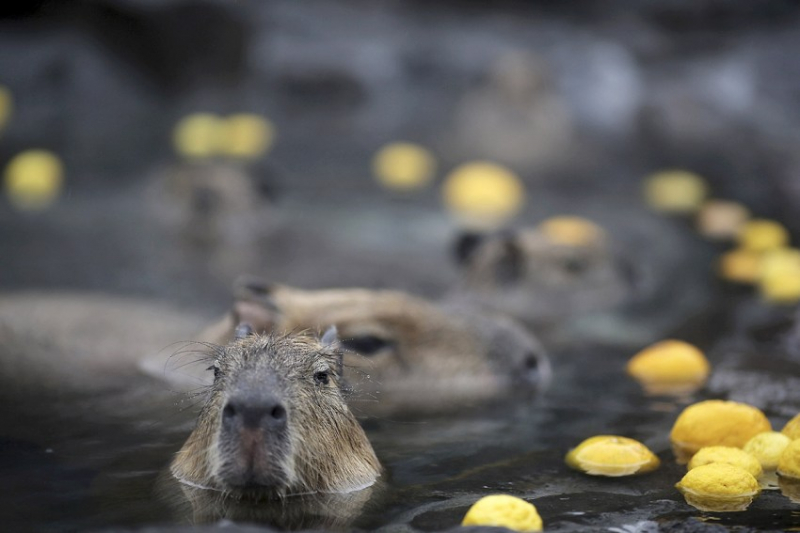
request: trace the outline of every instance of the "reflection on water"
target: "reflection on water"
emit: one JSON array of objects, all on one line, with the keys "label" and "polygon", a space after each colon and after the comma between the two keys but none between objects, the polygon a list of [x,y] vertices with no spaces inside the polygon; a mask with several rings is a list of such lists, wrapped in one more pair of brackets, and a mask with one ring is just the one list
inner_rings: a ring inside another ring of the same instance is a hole
[{"label": "reflection on water", "polygon": [[[728,350],[708,352],[715,371],[706,390],[682,397],[649,397],[624,372],[626,362],[637,349],[604,347],[595,342],[553,354],[554,385],[541,397],[487,407],[464,405],[450,416],[437,418],[371,418],[362,422],[386,471],[385,488],[377,494],[359,493],[349,504],[303,500],[299,514],[281,525],[376,528],[406,527],[427,532],[455,527],[471,504],[483,495],[499,492],[517,495],[535,503],[549,531],[569,531],[631,526],[649,519],[668,524],[702,515],[688,508],[673,486],[685,472],[673,460],[667,433],[683,406],[711,395],[760,402],[770,416],[784,416],[800,407],[797,389],[773,383],[793,383],[797,363],[772,356],[772,350],[752,350],[758,357],[736,357]],[[0,503],[0,518],[8,530],[74,530],[206,522],[223,516],[259,520],[261,511],[248,504],[205,505],[206,494],[185,495],[177,488],[178,505],[157,489],[166,467],[191,430],[200,398],[189,399],[168,389],[166,384],[141,378],[107,387],[89,396],[68,396],[44,386],[34,394],[21,394],[5,386],[0,391],[5,408],[0,411]],[[374,212],[338,216],[337,223],[361,229],[357,239],[331,242],[307,230],[287,255],[266,262],[267,277],[310,287],[331,285],[408,286],[424,293],[430,284],[441,289],[447,276],[440,240],[430,237],[433,223],[423,217],[401,217],[399,213],[383,213],[393,227],[378,230],[365,222]],[[179,258],[151,265],[152,249],[135,249],[136,238],[122,239],[131,223],[108,221],[91,245],[111,250],[119,239],[132,248],[123,255],[140,258],[141,265],[118,268],[116,256],[88,271],[61,265],[54,282],[96,288],[119,286],[113,272],[128,272],[124,290],[170,296],[191,293],[184,302],[198,302],[197,308],[225,310],[229,283],[210,279],[202,264]],[[589,436],[610,433],[638,439],[662,459],[662,468],[644,476],[616,479],[590,478],[565,466],[563,459],[568,450]],[[762,495],[746,512],[720,518],[727,524],[743,524],[762,529],[789,529],[800,524],[792,504],[776,490]],[[691,329],[676,335],[707,350],[725,330],[724,323],[693,314]],[[412,265],[405,278],[394,280],[398,259],[381,232],[386,229],[401,233],[393,242],[423,242],[417,232],[428,240],[404,260]],[[24,234],[58,256],[78,244],[46,225]],[[318,228],[330,213],[321,208],[306,216],[304,229]],[[79,226],[91,224],[89,209],[69,219]],[[630,330],[615,326],[609,338],[630,335]],[[42,261],[40,275],[47,278],[50,262]],[[168,243],[159,243],[164,257],[170,257]],[[22,270],[8,274],[16,279],[27,280]],[[375,253],[371,246],[382,246],[379,260],[374,260]],[[170,282],[180,271],[183,285]],[[331,256],[330,264],[318,259]],[[14,250],[6,240],[4,250]]]},{"label": "reflection on water", "polygon": [[[556,366],[556,386],[543,397],[521,404],[476,408],[444,418],[403,420],[382,418],[363,421],[367,432],[388,473],[384,489],[341,495],[301,498],[284,507],[222,500],[217,493],[184,487],[165,477],[164,470],[192,426],[194,409],[184,409],[179,396],[168,392],[153,397],[154,405],[143,408],[145,416],[133,421],[122,410],[118,421],[95,417],[85,402],[117,402],[130,400],[113,394],[92,398],[34,398],[17,410],[4,410],[0,420],[5,428],[0,459],[4,478],[2,519],[12,529],[76,529],[153,524],[196,524],[214,522],[223,517],[244,522],[262,522],[286,528],[374,528],[403,523],[417,530],[434,531],[457,526],[469,506],[481,496],[503,491],[535,502],[550,531],[590,530],[599,527],[619,527],[653,519],[673,520],[699,516],[688,510],[673,485],[684,474],[669,452],[668,431],[683,402],[668,398],[647,399],[635,383],[624,378],[621,371],[629,354],[622,351],[596,349],[563,355]],[[648,475],[614,479],[588,477],[569,469],[562,460],[566,451],[584,438],[599,433],[616,433],[639,439],[656,452],[664,466]],[[732,522],[760,528],[787,528],[799,521],[797,515],[786,512],[790,503],[776,491],[766,493]],[[594,358],[606,362],[590,375],[578,370]]]},{"label": "reflection on water", "polygon": [[795,503],[800,504],[800,479],[795,479],[782,476],[778,476],[778,484],[781,490],[782,494]]},{"label": "reflection on water", "polygon": [[162,473],[157,483],[157,493],[159,498],[168,503],[174,512],[174,519],[179,522],[194,525],[214,523],[223,519],[239,522],[264,524],[283,530],[296,530],[312,528],[321,528],[339,530],[347,529],[360,517],[368,503],[377,501],[383,486],[374,486],[344,494],[326,494],[320,493],[288,496],[279,500],[253,500],[228,497],[216,491],[192,487],[179,483],[170,474]]}]

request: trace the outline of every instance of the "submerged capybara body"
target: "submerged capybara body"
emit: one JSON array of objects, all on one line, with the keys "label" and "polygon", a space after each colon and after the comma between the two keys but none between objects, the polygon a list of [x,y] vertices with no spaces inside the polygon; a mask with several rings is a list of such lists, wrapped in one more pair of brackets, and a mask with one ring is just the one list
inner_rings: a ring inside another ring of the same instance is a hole
[{"label": "submerged capybara body", "polygon": [[306,335],[264,336],[242,334],[241,330],[235,341],[213,353],[214,382],[208,400],[200,413],[196,427],[172,463],[171,472],[181,482],[238,496],[277,497],[312,492],[345,493],[371,486],[380,475],[380,465],[363,431],[348,408],[342,393],[342,355],[333,333],[328,332],[321,341]]},{"label": "submerged capybara body", "polygon": [[25,292],[0,295],[0,374],[6,377],[7,387],[54,391],[89,392],[118,385],[119,381],[136,374],[143,355],[149,353],[175,353],[205,321],[203,315],[195,315],[186,310],[140,298],[122,297],[89,292],[81,293],[59,292],[53,293]]},{"label": "submerged capybara body", "polygon": [[[235,323],[248,323],[258,332],[288,332],[309,329],[319,331],[331,325],[336,326],[344,349],[344,374],[352,393],[348,402],[357,414],[446,410],[480,401],[539,390],[546,385],[550,375],[549,363],[541,346],[528,332],[506,317],[466,306],[439,305],[401,292],[358,289],[339,289],[308,291],[282,286],[268,286],[257,280],[245,280],[237,285],[235,302],[231,312],[200,335],[201,340],[217,345],[227,343],[232,337]],[[203,377],[184,368],[166,372],[168,378],[178,382],[194,383]],[[151,360],[146,366],[150,371],[164,372],[163,357]]]},{"label": "submerged capybara body", "polygon": [[445,411],[515,394],[539,391],[548,381],[551,368],[542,348],[530,334],[508,318],[465,306],[439,305],[401,292],[354,289],[307,291],[279,286],[266,288],[249,283],[239,287],[233,310],[222,320],[198,336],[207,320],[188,311],[137,299],[87,294],[17,294],[0,297],[0,338],[18,339],[17,348],[0,353],[0,371],[14,377],[14,384],[35,390],[46,384],[49,390],[91,391],[116,386],[141,368],[150,375],[170,383],[162,388],[189,391],[211,384],[213,377],[205,360],[209,351],[232,340],[234,322],[248,322],[257,332],[321,331],[335,324],[345,353],[343,374],[351,391],[347,399],[356,415]]}]

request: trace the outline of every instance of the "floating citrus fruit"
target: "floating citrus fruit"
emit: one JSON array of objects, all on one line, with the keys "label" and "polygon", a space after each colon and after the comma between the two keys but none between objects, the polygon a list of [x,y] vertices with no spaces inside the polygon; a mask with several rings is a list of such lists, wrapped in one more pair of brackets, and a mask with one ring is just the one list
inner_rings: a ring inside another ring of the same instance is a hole
[{"label": "floating citrus fruit", "polygon": [[569,466],[591,475],[617,477],[649,472],[658,468],[660,461],[648,448],[638,441],[624,437],[608,435],[603,435],[590,438],[584,441],[568,453],[565,459]]},{"label": "floating citrus fruit", "polygon": [[793,440],[800,439],[800,414],[798,414],[787,422],[785,426],[782,428],[781,432],[788,437]]},{"label": "floating citrus fruit", "polygon": [[670,437],[676,457],[679,462],[686,462],[699,450],[704,447],[717,445],[737,447],[743,447],[754,435],[771,430],[770,422],[760,410],[747,404],[729,401],[715,400],[708,400],[688,406],[679,416],[673,426]]},{"label": "floating citrus fruit", "polygon": [[63,184],[63,166],[59,158],[51,152],[43,150],[27,150],[17,155],[10,161],[5,170],[5,190],[10,202],[18,209],[32,211],[45,209],[54,203],[61,191]]},{"label": "floating citrus fruit", "polygon": [[263,155],[268,152],[273,143],[275,135],[275,129],[273,124],[265,118],[255,114],[245,113],[230,115],[220,125],[220,133],[221,151],[227,156],[245,159],[253,159]]},{"label": "floating citrus fruit", "polygon": [[645,200],[652,209],[663,212],[680,214],[694,212],[699,209],[707,194],[708,187],[704,179],[695,173],[683,170],[667,170],[653,174],[646,178],[644,185]]},{"label": "floating citrus fruit", "polygon": [[789,233],[783,225],[773,220],[763,219],[754,219],[744,223],[738,236],[738,241],[740,246],[745,249],[757,252],[763,252],[772,249],[784,247],[789,243]]},{"label": "floating citrus fruit", "polygon": [[698,232],[705,237],[715,240],[734,240],[750,216],[749,210],[744,206],[736,202],[723,200],[709,200],[703,204],[697,216],[696,224]]},{"label": "floating citrus fruit", "polygon": [[742,468],[723,463],[710,463],[690,470],[676,486],[684,496],[688,504],[702,511],[723,512],[744,511],[761,491],[756,478]]},{"label": "floating citrus fruit", "polygon": [[508,169],[495,163],[480,161],[465,164],[455,169],[446,179],[443,189],[444,203],[464,224],[489,228],[497,227],[519,212],[524,203],[525,195],[524,187],[518,177]]},{"label": "floating citrus fruit", "polygon": [[519,498],[508,495],[490,495],[479,500],[468,510],[462,522],[462,526],[484,526],[501,527],[520,532],[537,532],[542,530],[543,523],[535,506]]},{"label": "floating citrus fruit", "polygon": [[538,227],[539,231],[553,243],[568,246],[589,246],[602,243],[605,237],[605,231],[599,226],[593,222],[584,218],[575,216],[555,216],[547,219],[540,223]]},{"label": "floating citrus fruit", "polygon": [[757,479],[762,475],[763,471],[760,463],[757,458],[742,449],[728,446],[711,446],[700,449],[692,458],[687,465],[689,470],[711,463],[724,463],[744,469]]},{"label": "floating citrus fruit", "polygon": [[704,384],[710,372],[710,364],[702,352],[691,344],[678,340],[664,340],[650,346],[637,353],[628,363],[627,372],[644,386],[646,390],[653,393],[671,393],[688,391],[698,388]]},{"label": "floating citrus fruit", "polygon": [[434,176],[436,168],[436,161],[432,154],[422,146],[405,142],[396,142],[385,145],[377,152],[373,159],[372,166],[375,177],[384,187],[399,191],[409,191],[423,188],[431,182]]},{"label": "floating citrus fruit", "polygon": [[207,113],[195,113],[187,116],[180,120],[173,131],[173,141],[176,151],[183,156],[191,158],[206,158],[211,157],[219,153],[225,133],[225,124],[220,117]]}]

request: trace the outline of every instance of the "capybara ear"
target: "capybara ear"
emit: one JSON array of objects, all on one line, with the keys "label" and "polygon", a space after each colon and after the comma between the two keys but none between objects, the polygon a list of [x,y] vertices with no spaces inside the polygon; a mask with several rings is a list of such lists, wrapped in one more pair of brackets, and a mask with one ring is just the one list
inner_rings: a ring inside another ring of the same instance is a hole
[{"label": "capybara ear", "polygon": [[274,306],[271,296],[274,286],[263,279],[255,276],[245,275],[237,278],[233,285],[233,295],[236,300],[240,300],[261,301],[268,305]]},{"label": "capybara ear", "polygon": [[272,331],[279,315],[279,310],[271,295],[273,287],[262,279],[250,276],[241,276],[234,284],[234,302],[231,312],[234,324],[246,323],[251,326],[254,332],[263,333]]},{"label": "capybara ear", "polygon": [[338,332],[336,326],[332,325],[324,332],[321,338],[321,343],[324,348],[334,348],[338,347],[339,340],[338,336]]},{"label": "capybara ear", "polygon": [[250,324],[246,323],[239,323],[236,327],[234,336],[235,340],[240,340],[254,334],[253,328]]},{"label": "capybara ear", "polygon": [[239,300],[234,302],[231,312],[234,324],[248,324],[254,332],[265,333],[273,331],[277,321],[278,316],[278,312],[274,306],[266,307],[260,302],[249,301],[245,300]]},{"label": "capybara ear", "polygon": [[495,265],[495,275],[498,283],[502,285],[515,283],[523,277],[525,266],[525,258],[523,250],[518,241],[517,236],[513,231],[507,231],[498,236],[501,241],[500,254]]},{"label": "capybara ear", "polygon": [[[327,328],[321,337],[320,341],[324,349],[333,350],[336,356],[336,362],[338,375],[342,377],[343,371],[343,353],[340,347],[340,341],[338,335],[338,331],[335,325],[332,325]],[[342,387],[347,388],[344,381],[342,381]]]},{"label": "capybara ear", "polygon": [[453,254],[457,264],[464,266],[470,263],[476,251],[482,244],[486,238],[486,234],[468,230],[462,230],[455,240],[452,248]]}]

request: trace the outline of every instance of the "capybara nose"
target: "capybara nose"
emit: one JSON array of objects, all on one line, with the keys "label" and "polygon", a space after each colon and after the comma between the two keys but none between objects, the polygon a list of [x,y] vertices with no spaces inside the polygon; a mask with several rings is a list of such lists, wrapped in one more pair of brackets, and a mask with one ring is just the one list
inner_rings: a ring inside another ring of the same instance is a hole
[{"label": "capybara nose", "polygon": [[538,355],[532,352],[530,352],[523,358],[521,367],[519,371],[521,376],[525,379],[535,384],[540,378],[539,371],[540,373],[540,360]]},{"label": "capybara nose", "polygon": [[210,215],[216,209],[220,202],[219,194],[215,191],[205,187],[197,189],[192,197],[192,207],[195,212],[201,215],[206,216]]},{"label": "capybara nose", "polygon": [[285,429],[287,421],[287,412],[283,405],[275,399],[270,398],[259,401],[249,401],[237,399],[230,399],[224,408],[222,413],[223,425],[230,427],[241,427],[251,429],[262,428],[273,431]]},{"label": "capybara nose", "polygon": [[627,284],[629,290],[636,291],[640,289],[642,281],[639,269],[629,258],[619,257],[615,261],[615,265],[623,282]]},{"label": "capybara nose", "polygon": [[536,389],[541,389],[547,386],[551,377],[551,369],[548,357],[544,352],[534,351],[529,351],[520,359],[516,372],[517,379],[521,379],[523,383]]}]

